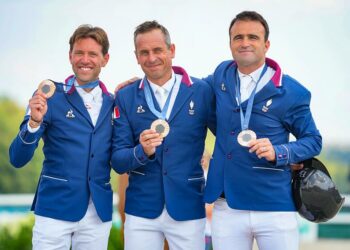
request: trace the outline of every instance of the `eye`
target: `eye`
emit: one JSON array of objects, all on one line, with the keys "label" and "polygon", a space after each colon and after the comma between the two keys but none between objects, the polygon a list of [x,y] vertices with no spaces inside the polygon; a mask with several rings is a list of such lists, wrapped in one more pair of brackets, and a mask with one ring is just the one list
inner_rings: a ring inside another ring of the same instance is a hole
[{"label": "eye", "polygon": [[94,52],[90,52],[89,55],[92,57],[97,57],[98,55],[98,54]]},{"label": "eye", "polygon": [[163,49],[161,48],[156,48],[152,51],[156,54],[159,54],[163,52]]},{"label": "eye", "polygon": [[138,54],[140,56],[147,56],[149,54],[148,51],[147,51],[141,50],[143,51],[139,51]]},{"label": "eye", "polygon": [[241,35],[237,35],[233,37],[232,40],[235,41],[242,40],[243,38],[243,36]]},{"label": "eye", "polygon": [[77,55],[82,55],[84,53],[81,51],[75,51],[74,54]]},{"label": "eye", "polygon": [[247,37],[251,40],[259,40],[259,36],[255,35],[250,35]]}]

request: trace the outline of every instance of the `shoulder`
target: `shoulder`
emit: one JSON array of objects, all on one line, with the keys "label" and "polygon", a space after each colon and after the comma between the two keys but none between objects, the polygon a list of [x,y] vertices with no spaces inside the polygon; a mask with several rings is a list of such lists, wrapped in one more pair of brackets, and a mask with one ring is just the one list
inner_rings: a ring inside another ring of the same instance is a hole
[{"label": "shoulder", "polygon": [[226,70],[236,64],[235,63],[233,60],[227,60],[225,61],[221,61],[223,62],[219,63],[215,70],[215,72],[221,71],[225,71]]},{"label": "shoulder", "polygon": [[140,86],[141,80],[140,78],[139,80],[137,80],[124,87],[117,92],[116,97],[121,96],[127,96],[132,94],[140,90]]},{"label": "shoulder", "polygon": [[286,92],[291,94],[301,96],[306,96],[304,95],[310,96],[310,91],[298,81],[292,77],[288,75],[284,74],[282,78],[282,88],[284,88]]},{"label": "shoulder", "polygon": [[201,91],[207,93],[211,93],[212,91],[212,90],[211,86],[208,84],[209,83],[201,79],[193,77],[191,77],[192,82],[192,86],[190,87],[192,87],[197,91]]}]

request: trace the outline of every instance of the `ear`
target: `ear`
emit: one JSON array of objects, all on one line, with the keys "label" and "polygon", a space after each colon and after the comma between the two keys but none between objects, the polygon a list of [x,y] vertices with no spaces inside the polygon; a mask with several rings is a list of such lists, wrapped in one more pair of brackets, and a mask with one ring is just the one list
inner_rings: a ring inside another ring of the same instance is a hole
[{"label": "ear", "polygon": [[70,50],[69,55],[69,60],[72,65],[72,52]]},{"label": "ear", "polygon": [[138,55],[136,50],[135,48],[134,53],[138,64],[140,64],[138,59]]},{"label": "ear", "polygon": [[108,62],[110,57],[109,53],[106,53],[103,57],[102,67],[105,67]]},{"label": "ear", "polygon": [[169,49],[171,54],[171,58],[175,58],[175,44],[171,44]]},{"label": "ear", "polygon": [[265,54],[267,52],[270,46],[270,42],[268,39],[265,43]]}]

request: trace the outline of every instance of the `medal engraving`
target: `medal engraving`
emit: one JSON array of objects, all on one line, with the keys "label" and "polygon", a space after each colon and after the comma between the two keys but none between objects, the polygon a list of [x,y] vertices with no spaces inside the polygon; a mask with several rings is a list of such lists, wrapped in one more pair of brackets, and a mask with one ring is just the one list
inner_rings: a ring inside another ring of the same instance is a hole
[{"label": "medal engraving", "polygon": [[244,130],[239,133],[237,138],[238,142],[241,146],[248,147],[248,146],[251,141],[256,139],[256,135],[254,131],[250,130]]},{"label": "medal engraving", "polygon": [[151,123],[151,129],[155,130],[156,132],[160,134],[160,136],[164,138],[165,137],[167,136],[170,130],[169,124],[164,120],[160,119],[158,119]]},{"label": "medal engraving", "polygon": [[41,82],[38,87],[38,91],[46,95],[47,98],[49,98],[54,94],[56,87],[54,83],[52,81],[48,80],[45,80]]}]

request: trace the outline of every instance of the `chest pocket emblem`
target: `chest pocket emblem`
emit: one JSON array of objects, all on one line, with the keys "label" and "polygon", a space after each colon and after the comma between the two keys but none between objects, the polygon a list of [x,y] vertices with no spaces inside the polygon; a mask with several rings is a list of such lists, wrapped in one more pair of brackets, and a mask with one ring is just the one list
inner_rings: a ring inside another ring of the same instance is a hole
[{"label": "chest pocket emblem", "polygon": [[139,105],[137,108],[136,114],[137,113],[145,113],[145,110],[144,110],[142,105]]},{"label": "chest pocket emblem", "polygon": [[272,103],[272,99],[269,99],[263,107],[262,110],[263,112],[267,112],[268,111],[270,106]]},{"label": "chest pocket emblem", "polygon": [[194,115],[195,113],[194,106],[194,102],[191,100],[189,104],[189,115]]},{"label": "chest pocket emblem", "polygon": [[71,119],[75,118],[75,116],[72,109],[70,109],[67,111],[66,118]]}]

